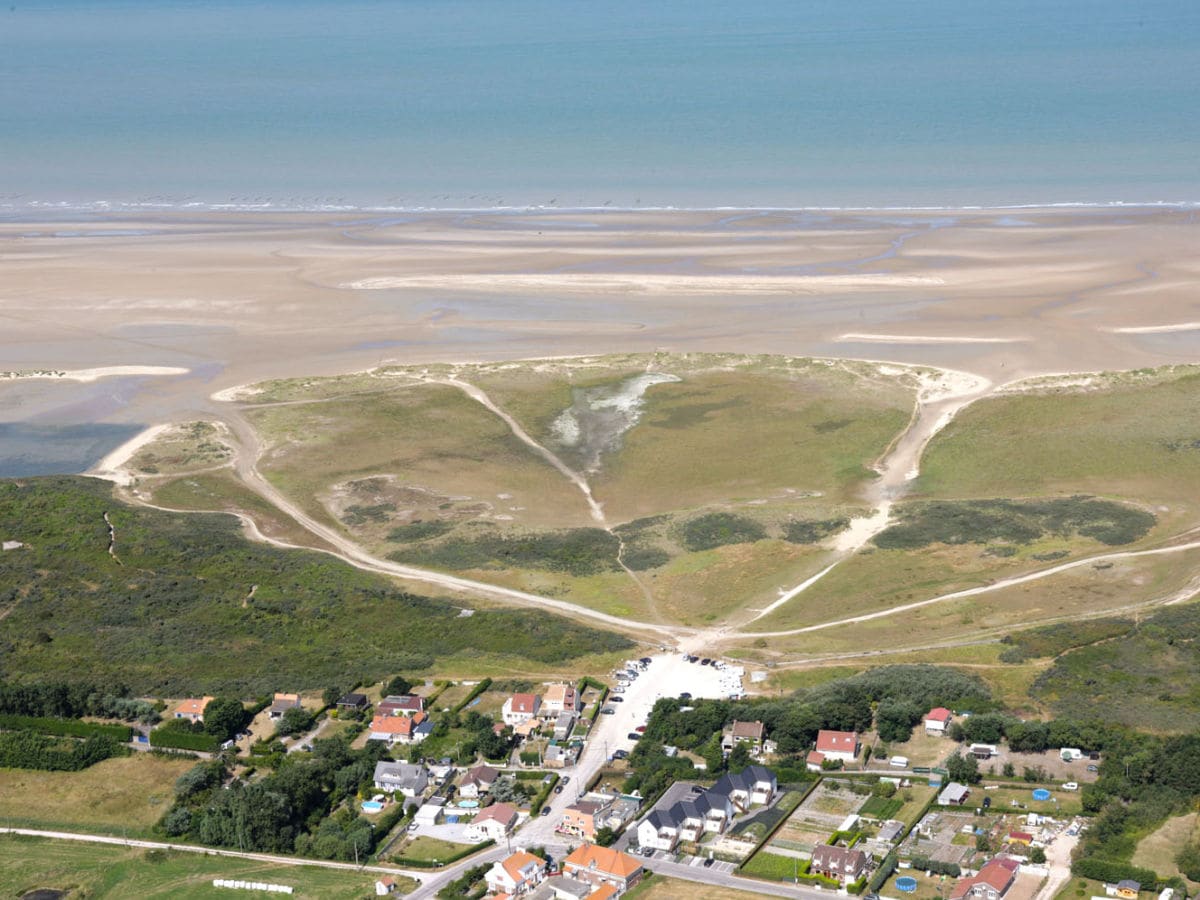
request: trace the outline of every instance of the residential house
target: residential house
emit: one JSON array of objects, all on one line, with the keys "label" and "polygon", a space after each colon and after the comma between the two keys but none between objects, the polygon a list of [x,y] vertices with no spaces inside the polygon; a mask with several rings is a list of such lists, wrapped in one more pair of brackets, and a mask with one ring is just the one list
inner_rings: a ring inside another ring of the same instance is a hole
[{"label": "residential house", "polygon": [[575,712],[565,711],[558,715],[555,721],[553,732],[553,737],[557,740],[565,740],[569,738],[573,729],[576,719]]},{"label": "residential house", "polygon": [[[563,862],[563,871],[566,876],[599,887],[610,885],[619,892],[624,892],[639,882],[643,874],[642,865],[633,857],[619,851],[590,844],[583,844],[567,856]],[[590,897],[597,897],[594,892]]]},{"label": "residential house", "polygon": [[396,879],[390,876],[384,876],[375,881],[375,892],[377,896],[387,896],[395,892],[396,888]]},{"label": "residential house", "polygon": [[574,686],[563,683],[557,683],[549,686],[541,699],[541,715],[546,718],[553,718],[564,712],[568,712],[578,715],[582,708],[580,695]]},{"label": "residential house", "polygon": [[518,851],[503,859],[495,862],[485,876],[489,892],[517,897],[527,894],[545,879],[546,861],[525,851]]},{"label": "residential house", "polygon": [[269,719],[278,719],[282,717],[287,710],[301,707],[301,699],[299,694],[293,693],[274,693],[273,701],[268,709]]},{"label": "residential house", "polygon": [[870,858],[865,852],[836,845],[820,844],[813,849],[811,860],[810,872],[846,883],[857,881],[868,869]]},{"label": "residential house", "polygon": [[826,758],[824,754],[816,750],[808,751],[806,758],[806,770],[814,772],[821,772]]},{"label": "residential house", "polygon": [[401,793],[404,797],[414,798],[423,794],[429,784],[429,774],[424,766],[406,763],[381,761],[376,764],[373,777],[374,787],[379,790]]},{"label": "residential house", "polygon": [[751,765],[739,773],[729,773],[721,777],[710,790],[715,793],[722,794],[728,798],[734,810],[740,813],[746,811],[755,805],[769,805],[774,798],[778,788],[777,779],[773,772],[763,767]]},{"label": "residential house", "polygon": [[368,739],[385,741],[390,745],[397,743],[406,744],[418,743],[426,738],[432,729],[432,721],[427,718],[424,713],[418,713],[410,717],[401,715],[390,716],[376,715],[370,722]]},{"label": "residential house", "polygon": [[409,694],[405,695],[390,695],[384,698],[376,707],[376,715],[389,716],[411,716],[424,712],[424,699],[418,695]]},{"label": "residential house", "polygon": [[1114,895],[1122,900],[1136,900],[1141,889],[1141,885],[1139,882],[1129,879],[1116,882],[1115,890],[1109,890],[1114,886],[1106,885],[1106,893]]},{"label": "residential house", "polygon": [[598,827],[597,820],[602,814],[605,807],[601,802],[585,800],[581,800],[566,808],[556,830],[560,833],[577,837],[589,842],[594,842]]},{"label": "residential house", "polygon": [[352,692],[344,695],[337,700],[336,708],[339,712],[343,711],[348,712],[360,712],[366,709],[369,705],[369,700],[365,694]]},{"label": "residential house", "polygon": [[765,727],[761,721],[749,722],[734,721],[730,727],[722,733],[722,750],[727,757],[737,744],[746,744],[751,756],[758,757],[763,751],[765,732]]},{"label": "residential house", "polygon": [[183,700],[174,712],[174,719],[185,719],[192,722],[202,722],[205,709],[214,698],[210,695],[199,699],[193,698]]},{"label": "residential house", "polygon": [[515,828],[519,818],[519,813],[515,806],[507,803],[496,803],[480,811],[465,828],[465,836],[471,841],[501,840]]},{"label": "residential house", "polygon": [[969,788],[964,785],[954,782],[952,782],[945,786],[937,798],[938,805],[955,805],[959,806],[963,805],[970,794]]},{"label": "residential house", "polygon": [[545,768],[562,768],[574,765],[580,754],[580,746],[576,744],[551,744],[544,750],[542,763]]},{"label": "residential house", "polygon": [[711,790],[707,791],[697,789],[692,795],[664,809],[655,809],[638,825],[637,834],[639,846],[672,852],[681,841],[698,842],[705,833],[723,833],[733,816],[733,808],[728,796]]},{"label": "residential house", "polygon": [[983,866],[975,876],[961,879],[957,882],[950,895],[950,900],[1000,900],[1015,880],[1019,865],[1018,860],[1007,858],[995,858]]},{"label": "residential house", "polygon": [[953,717],[951,711],[943,707],[938,707],[931,710],[925,715],[923,720],[924,728],[927,734],[936,735],[945,735]]},{"label": "residential house", "polygon": [[1007,838],[1008,843],[1013,844],[1019,844],[1025,846],[1029,846],[1034,842],[1034,837],[1031,833],[1020,831],[1009,831]]},{"label": "residential house", "polygon": [[464,776],[458,790],[460,796],[471,799],[475,799],[488,791],[499,776],[499,771],[491,766],[481,764],[469,769]]},{"label": "residential house", "polygon": [[838,760],[844,763],[852,763],[857,759],[860,745],[857,733],[821,729],[818,733],[815,749],[827,759]]},{"label": "residential house", "polygon": [[517,693],[506,699],[502,707],[502,719],[506,725],[517,726],[531,721],[537,718],[541,707],[541,700],[536,694],[522,693]]}]

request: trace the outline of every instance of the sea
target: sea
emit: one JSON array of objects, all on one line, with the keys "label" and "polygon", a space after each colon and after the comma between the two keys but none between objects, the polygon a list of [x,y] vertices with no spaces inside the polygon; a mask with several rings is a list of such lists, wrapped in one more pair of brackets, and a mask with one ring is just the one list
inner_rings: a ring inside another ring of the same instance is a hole
[{"label": "sea", "polygon": [[0,7],[0,213],[22,215],[61,208],[376,209],[551,207],[921,207],[1200,202],[1200,8],[1196,0],[761,0],[596,0],[12,0]]}]

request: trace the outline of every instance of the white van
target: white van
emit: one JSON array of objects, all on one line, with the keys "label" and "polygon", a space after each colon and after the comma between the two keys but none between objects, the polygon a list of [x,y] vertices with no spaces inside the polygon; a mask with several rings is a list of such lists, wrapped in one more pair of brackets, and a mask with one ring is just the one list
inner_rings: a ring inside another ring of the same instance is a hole
[{"label": "white van", "polygon": [[896,768],[907,768],[909,764],[908,758],[903,756],[892,756],[889,760],[889,766]]}]

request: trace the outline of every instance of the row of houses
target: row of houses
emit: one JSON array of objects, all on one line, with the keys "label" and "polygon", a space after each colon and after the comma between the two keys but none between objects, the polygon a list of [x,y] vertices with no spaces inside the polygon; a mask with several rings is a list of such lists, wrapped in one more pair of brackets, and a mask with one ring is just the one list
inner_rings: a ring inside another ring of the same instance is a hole
[{"label": "row of houses", "polygon": [[[199,698],[188,698],[181,701],[174,710],[173,717],[195,723],[204,721],[204,714],[209,704],[214,699],[213,695]],[[302,703],[300,695],[296,693],[274,693],[272,702],[268,707],[269,717],[273,720],[281,718],[288,709],[301,707]]]},{"label": "row of houses", "polygon": [[691,794],[665,808],[656,808],[637,826],[638,846],[671,852],[682,842],[698,842],[707,834],[722,834],[727,830],[736,814],[748,811],[753,805],[770,805],[779,789],[775,774],[760,766],[750,766],[741,772],[725,774],[709,789],[694,787]]}]

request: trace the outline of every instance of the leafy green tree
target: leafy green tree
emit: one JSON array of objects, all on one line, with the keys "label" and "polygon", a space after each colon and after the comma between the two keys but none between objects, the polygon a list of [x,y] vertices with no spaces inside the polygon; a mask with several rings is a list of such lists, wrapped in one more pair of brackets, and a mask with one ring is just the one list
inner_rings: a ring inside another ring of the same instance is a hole
[{"label": "leafy green tree", "polygon": [[1015,765],[1011,762],[1007,762],[1003,765],[1002,772],[1004,776],[1010,778],[1015,776]]},{"label": "leafy green tree", "polygon": [[208,703],[204,711],[203,721],[205,732],[213,735],[223,741],[230,739],[242,730],[247,720],[247,712],[241,701],[230,697],[216,697]]},{"label": "leafy green tree", "polygon": [[410,693],[412,687],[412,683],[401,675],[397,675],[388,681],[383,692],[385,696],[396,695],[405,695]]},{"label": "leafy green tree", "polygon": [[284,712],[277,727],[277,732],[285,737],[304,733],[313,727],[314,719],[313,713],[302,707],[291,707]]},{"label": "leafy green tree", "polygon": [[610,847],[616,840],[618,835],[613,829],[607,826],[604,826],[596,831],[594,841],[598,846],[605,847]]},{"label": "leafy green tree", "polygon": [[345,693],[342,689],[336,686],[329,686],[322,692],[322,699],[325,706],[334,706],[337,702]]},{"label": "leafy green tree", "polygon": [[736,774],[741,772],[753,763],[747,745],[744,743],[740,742],[735,745],[730,754],[727,763],[729,772]]},{"label": "leafy green tree", "polygon": [[895,783],[891,781],[885,781],[881,780],[872,787],[872,795],[884,798],[892,798],[897,792],[897,787]]},{"label": "leafy green tree", "polygon": [[1036,864],[1044,864],[1046,861],[1046,855],[1044,849],[1040,847],[1032,847],[1029,853],[1029,862]]},{"label": "leafy green tree", "polygon": [[945,766],[951,781],[966,784],[977,784],[981,779],[976,759],[972,756],[963,756],[960,752],[956,752],[946,760]]}]

